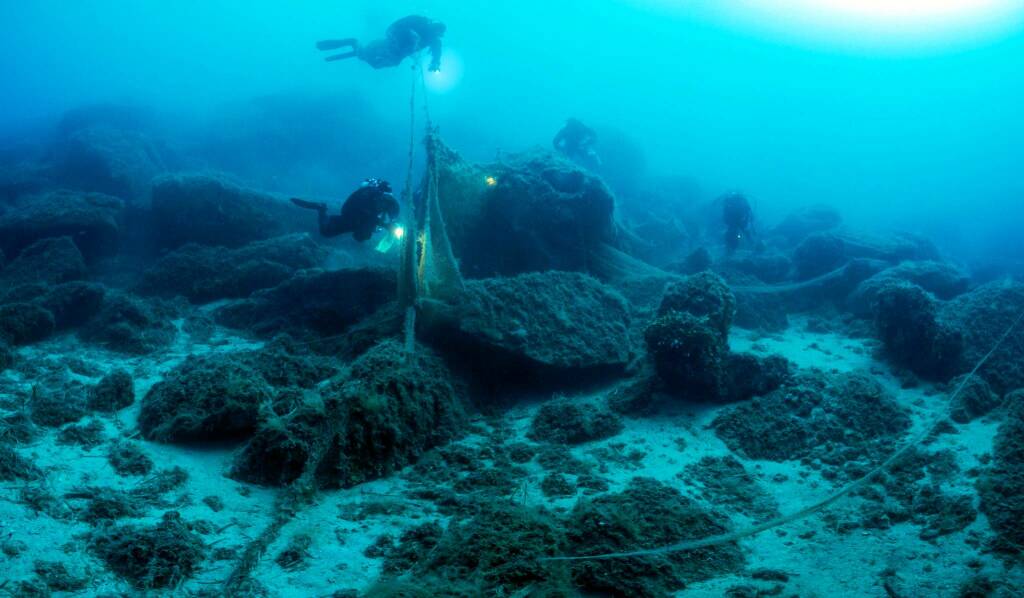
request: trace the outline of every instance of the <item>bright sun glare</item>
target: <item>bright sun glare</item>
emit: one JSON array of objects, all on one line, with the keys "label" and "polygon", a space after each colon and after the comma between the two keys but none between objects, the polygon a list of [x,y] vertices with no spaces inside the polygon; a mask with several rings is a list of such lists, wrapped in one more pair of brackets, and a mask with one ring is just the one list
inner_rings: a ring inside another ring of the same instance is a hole
[{"label": "bright sun glare", "polygon": [[943,47],[999,36],[1021,27],[1024,22],[1024,0],[736,0],[728,3],[717,0],[639,0],[648,5],[690,16],[706,15],[751,29],[832,45],[882,48]]}]

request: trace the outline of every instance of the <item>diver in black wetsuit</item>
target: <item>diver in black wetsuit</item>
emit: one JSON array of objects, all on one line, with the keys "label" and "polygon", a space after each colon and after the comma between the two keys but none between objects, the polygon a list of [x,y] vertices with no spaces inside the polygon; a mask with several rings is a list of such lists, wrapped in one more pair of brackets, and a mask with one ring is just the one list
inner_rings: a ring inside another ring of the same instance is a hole
[{"label": "diver in black wetsuit", "polygon": [[389,182],[369,178],[360,188],[351,194],[342,206],[340,216],[328,216],[326,204],[294,198],[290,200],[297,206],[318,211],[319,230],[322,236],[331,237],[351,233],[356,241],[363,242],[371,238],[374,232],[383,228],[392,228],[397,225],[396,221],[400,211],[398,202],[393,195]]},{"label": "diver in black wetsuit", "polygon": [[577,119],[569,118],[564,126],[556,135],[553,141],[553,145],[556,150],[571,160],[590,166],[600,166],[601,161],[595,149],[597,138],[595,131]]},{"label": "diver in black wetsuit", "polygon": [[730,193],[723,198],[722,209],[723,222],[725,226],[725,243],[728,254],[734,252],[739,246],[744,237],[752,237],[754,214],[747,199],[742,193]]},{"label": "diver in black wetsuit", "polygon": [[424,49],[430,48],[432,59],[429,69],[434,72],[439,71],[442,49],[441,39],[446,31],[446,27],[443,23],[421,16],[414,15],[405,17],[391,24],[386,31],[385,37],[363,45],[355,38],[319,41],[316,47],[323,52],[348,47],[350,51],[326,57],[325,61],[334,61],[352,58],[359,58],[376,69],[398,66],[404,59]]}]

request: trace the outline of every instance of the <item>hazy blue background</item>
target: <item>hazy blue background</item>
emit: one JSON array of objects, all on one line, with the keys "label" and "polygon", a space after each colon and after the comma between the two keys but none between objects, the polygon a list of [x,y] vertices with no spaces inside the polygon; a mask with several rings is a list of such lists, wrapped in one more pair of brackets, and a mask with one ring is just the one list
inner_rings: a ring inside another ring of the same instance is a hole
[{"label": "hazy blue background", "polygon": [[[184,131],[207,118],[224,119],[234,105],[257,96],[285,92],[330,97],[362,93],[381,132],[366,168],[394,169],[404,152],[410,70],[374,71],[358,61],[324,64],[312,44],[321,37],[375,37],[394,19],[415,11],[448,23],[446,68],[429,103],[448,141],[473,158],[490,158],[497,152],[547,143],[567,115],[626,132],[646,153],[649,172],[694,178],[708,196],[740,188],[755,198],[763,219],[772,220],[794,206],[819,202],[835,204],[853,223],[886,226],[894,224],[937,234],[953,245],[966,238],[975,250],[990,245],[1024,254],[1024,169],[1021,164],[1024,37],[1018,20],[1005,20],[991,32],[922,41],[896,26],[853,33],[816,23],[798,32],[749,8],[758,2],[642,0],[399,1],[287,2],[178,0],[174,2],[94,0],[86,2],[0,0],[0,129],[7,140],[83,102],[115,100],[155,106]],[[384,167],[381,156],[393,151],[398,160]]]}]

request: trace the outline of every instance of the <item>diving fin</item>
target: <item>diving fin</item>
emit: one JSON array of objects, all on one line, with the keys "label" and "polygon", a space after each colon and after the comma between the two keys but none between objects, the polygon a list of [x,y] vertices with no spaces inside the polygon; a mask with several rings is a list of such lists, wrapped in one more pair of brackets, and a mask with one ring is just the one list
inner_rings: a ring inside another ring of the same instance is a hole
[{"label": "diving fin", "polygon": [[333,50],[345,47],[354,47],[356,43],[354,39],[343,39],[341,40],[326,40],[318,41],[316,45],[317,49],[322,51]]},{"label": "diving fin", "polygon": [[299,207],[307,209],[311,209],[323,212],[327,210],[326,204],[321,202],[315,202],[304,200],[297,198],[291,198],[291,202],[295,205]]}]

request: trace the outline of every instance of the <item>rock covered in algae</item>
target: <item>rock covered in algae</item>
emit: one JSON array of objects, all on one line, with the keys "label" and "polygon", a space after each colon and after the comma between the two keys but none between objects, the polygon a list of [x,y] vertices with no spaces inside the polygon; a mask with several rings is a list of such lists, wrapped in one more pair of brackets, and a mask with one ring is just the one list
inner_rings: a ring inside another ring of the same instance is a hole
[{"label": "rock covered in algae", "polygon": [[892,285],[901,281],[914,284],[933,294],[938,299],[949,300],[967,291],[970,280],[961,270],[947,263],[935,261],[908,261],[881,271],[860,283],[847,299],[846,303],[849,310],[858,315],[869,315],[880,292]]},{"label": "rock covered in algae", "polygon": [[102,528],[95,533],[90,541],[90,549],[106,564],[109,569],[138,589],[147,590],[174,587],[194,574],[205,559],[206,548],[201,538],[176,511],[168,511],[156,525],[145,527],[133,524]]},{"label": "rock covered in algae", "polygon": [[718,275],[710,271],[706,271],[686,277],[682,280],[669,283],[664,292],[658,311],[659,317],[674,312],[687,312],[699,318],[706,318],[707,322],[726,340],[737,308],[735,298],[726,282]]},{"label": "rock covered in algae", "polygon": [[62,183],[78,188],[106,193],[128,200],[141,200],[146,196],[152,179],[164,171],[166,152],[142,132],[101,124],[95,124],[70,132],[55,149],[56,159],[56,174]]},{"label": "rock covered in algae", "polygon": [[630,359],[629,323],[630,313],[626,301],[616,292],[589,276],[577,273],[553,272],[524,274],[513,277],[467,281],[465,290],[451,303],[430,302],[426,305],[424,325],[432,342],[443,350],[456,352],[462,365],[488,372],[488,376],[509,378],[514,371],[516,376],[553,376],[567,372],[590,373],[622,370]]},{"label": "rock covered in algae", "polygon": [[[956,329],[963,339],[963,366],[962,371],[966,371],[986,355],[1015,321],[1024,311],[1024,284],[1017,282],[1012,283],[994,282],[982,286],[956,298],[940,308],[941,319]],[[1019,323],[978,372],[1001,395],[1024,386],[1024,323]]]},{"label": "rock covered in algae", "polygon": [[17,257],[0,272],[0,283],[7,289],[12,289],[19,285],[35,283],[52,285],[85,278],[88,272],[81,253],[70,237],[57,237],[39,240],[24,248]]},{"label": "rock covered in algae", "polygon": [[296,270],[314,267],[322,261],[326,253],[307,235],[289,235],[264,241],[258,241],[237,249],[190,244],[169,253],[148,269],[139,285],[139,292],[167,296],[182,295],[197,304],[220,299],[248,297],[254,291],[274,287],[290,278]]},{"label": "rock covered in algae", "polygon": [[274,288],[257,292],[247,299],[220,309],[216,313],[217,322],[227,326],[248,329],[258,334],[274,334],[285,331],[298,335],[309,333],[324,336],[340,334],[366,319],[395,298],[396,288],[396,275],[394,271],[380,268],[362,268],[331,271],[315,270],[300,271]]},{"label": "rock covered in algae", "polygon": [[910,369],[919,375],[936,379],[948,379],[962,368],[963,341],[961,331],[942,317],[939,302],[929,293],[917,286],[906,282],[897,282],[887,286],[878,292],[874,307],[876,333],[884,345],[887,354],[893,361]]},{"label": "rock covered in algae", "polygon": [[36,242],[48,238],[71,237],[84,258],[90,261],[116,254],[120,244],[122,203],[118,198],[96,193],[82,193],[70,191],[55,191],[22,200],[17,206],[0,216],[0,248],[12,259],[24,249]]},{"label": "rock covered in algae", "polygon": [[293,232],[301,232],[309,227],[299,224],[301,217],[310,215],[273,196],[243,188],[222,177],[207,174],[164,175],[154,180],[152,192],[152,215],[155,225],[152,234],[154,243],[161,249],[174,249],[190,243],[215,246],[238,247],[254,241],[267,239]]},{"label": "rock covered in algae", "polygon": [[979,480],[978,487],[981,498],[980,509],[988,518],[995,535],[991,543],[993,548],[1008,559],[1018,561],[1022,559],[1020,548],[1024,543],[1024,391],[1014,391],[1009,398],[1006,420],[1000,426],[994,440],[991,466]]},{"label": "rock covered in algae", "polygon": [[664,383],[667,390],[673,394],[695,399],[714,400],[727,396],[727,367],[729,352],[728,347],[719,330],[709,320],[684,311],[672,311],[655,319],[644,332],[648,353],[660,378]]},{"label": "rock covered in algae", "polygon": [[348,371],[321,388],[318,396],[306,398],[289,413],[265,418],[253,438],[235,460],[231,475],[237,479],[268,485],[284,485],[296,480],[309,467],[315,468],[315,479],[321,487],[348,487],[392,473],[415,461],[426,451],[455,437],[463,425],[465,398],[444,363],[426,347],[418,346],[412,354],[406,355],[401,345],[394,341],[383,341],[354,361]]},{"label": "rock covered in algae", "polygon": [[504,156],[499,163],[487,165],[469,163],[449,148],[439,144],[439,200],[451,244],[465,276],[476,278],[548,270],[587,271],[588,253],[600,243],[615,243],[614,197],[601,180],[583,169],[548,152],[536,151]]}]

